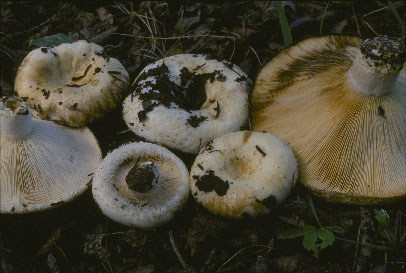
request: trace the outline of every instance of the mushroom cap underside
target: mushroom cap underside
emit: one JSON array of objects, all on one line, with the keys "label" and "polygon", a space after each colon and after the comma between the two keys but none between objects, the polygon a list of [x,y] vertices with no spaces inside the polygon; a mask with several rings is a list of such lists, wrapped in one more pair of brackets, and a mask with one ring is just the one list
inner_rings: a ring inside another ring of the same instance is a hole
[{"label": "mushroom cap underside", "polygon": [[[124,225],[145,228],[150,228],[167,222],[172,219],[177,211],[182,208],[189,196],[188,170],[182,161],[175,155],[165,148],[151,143],[138,142],[124,145],[108,154],[102,162],[97,171],[93,180],[92,191],[95,200],[104,214],[113,220]],[[147,191],[140,192],[132,189],[126,181],[132,169],[140,165],[153,162],[156,167],[159,174],[158,181]]]},{"label": "mushroom cap underside", "polygon": [[284,140],[294,151],[299,165],[300,181],[317,195],[333,201],[362,204],[375,204],[402,198],[406,193],[406,92],[406,74],[404,68],[399,74],[391,92],[382,96],[364,96],[356,92],[349,76],[349,71],[355,58],[359,53],[360,38],[348,36],[326,36],[307,39],[283,51],[263,67],[257,78],[251,97],[252,109],[252,125],[254,130],[270,132]]},{"label": "mushroom cap underside", "polygon": [[192,194],[198,202],[215,214],[235,218],[241,218],[246,214],[252,216],[268,213],[288,196],[295,184],[298,177],[296,162],[292,151],[285,143],[278,138],[270,134],[250,131],[240,131],[227,134],[215,139],[206,146],[197,157],[192,167],[190,175],[190,182]]},{"label": "mushroom cap underside", "polygon": [[35,110],[37,115],[43,119],[51,120],[61,124],[76,127],[84,126],[88,123],[101,117],[107,112],[114,110],[121,102],[129,85],[129,75],[121,63],[116,59],[107,56],[101,46],[81,40],[73,43],[66,43],[53,47],[41,47],[30,52],[25,58],[18,69],[14,86],[16,93],[27,101],[31,108]]},{"label": "mushroom cap underside", "polygon": [[1,213],[27,213],[52,208],[72,200],[88,188],[93,173],[101,160],[101,152],[96,139],[88,128],[74,129],[61,126],[51,122],[32,118],[32,132],[24,139],[13,140],[6,137],[0,132],[0,186],[1,200],[0,205]]}]

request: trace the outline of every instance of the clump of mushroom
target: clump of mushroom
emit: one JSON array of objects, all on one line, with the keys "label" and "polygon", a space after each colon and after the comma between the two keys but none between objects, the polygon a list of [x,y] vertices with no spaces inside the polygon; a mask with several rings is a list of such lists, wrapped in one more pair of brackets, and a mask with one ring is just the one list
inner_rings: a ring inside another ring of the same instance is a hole
[{"label": "clump of mushroom", "polygon": [[32,118],[30,114],[30,109],[22,99],[17,97],[2,97],[0,103],[0,213],[23,213],[37,211],[51,208],[71,200],[88,188],[93,173],[101,160],[101,152],[94,136],[88,128],[75,129],[69,128],[51,122]]},{"label": "clump of mushroom", "polygon": [[121,102],[129,85],[129,75],[121,63],[116,59],[107,56],[101,46],[81,40],[73,43],[66,43],[56,46],[38,48],[30,52],[25,58],[18,69],[14,86],[16,93],[27,101],[30,106],[40,118],[54,121],[61,124],[76,127],[83,126],[90,122],[102,117],[107,112],[114,110]]},{"label": "clump of mushroom", "polygon": [[226,61],[220,62],[209,58],[203,55],[181,54],[162,59],[145,67],[135,81],[135,91],[124,100],[123,109],[124,118],[127,125],[133,132],[149,141],[188,153],[197,154],[199,149],[212,139],[232,131],[239,131],[248,122],[248,94],[250,81],[245,73],[235,65]]},{"label": "clump of mushroom", "polygon": [[164,147],[149,143],[140,142],[124,145],[108,154],[99,167],[93,180],[92,192],[95,200],[105,215],[115,221],[124,225],[143,228],[151,228],[167,222],[173,218],[176,211],[182,208],[189,196],[188,170],[182,161],[175,155]]},{"label": "clump of mushroom", "polygon": [[357,37],[345,36],[326,36],[317,38],[310,38],[284,50],[263,67],[257,78],[251,97],[252,107],[252,125],[254,130],[265,130],[278,136],[293,148],[298,160],[301,182],[315,194],[329,200],[360,204],[374,204],[398,199],[406,196],[406,75],[404,67],[405,57],[404,40],[383,36],[363,41]]},{"label": "clump of mushroom", "polygon": [[271,134],[247,131],[229,133],[215,139],[206,146],[197,157],[191,169],[190,178],[191,193],[198,202],[215,214],[239,219],[245,215],[254,216],[268,213],[289,195],[298,178],[298,172],[294,155],[290,148],[282,141]]}]

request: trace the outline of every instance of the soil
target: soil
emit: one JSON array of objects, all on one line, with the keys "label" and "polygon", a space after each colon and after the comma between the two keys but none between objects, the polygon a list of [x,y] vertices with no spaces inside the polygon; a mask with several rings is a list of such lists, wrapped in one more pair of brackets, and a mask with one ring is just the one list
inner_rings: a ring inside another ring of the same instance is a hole
[{"label": "soil", "polygon": [[[75,201],[45,212],[23,215],[1,215],[0,234],[1,272],[102,272],[106,273],[137,272],[333,272],[406,272],[406,202],[402,201],[386,206],[368,207],[333,204],[313,197],[299,184],[287,200],[269,214],[255,219],[232,220],[216,217],[197,204],[191,195],[187,204],[170,223],[150,230],[126,227],[113,222],[103,215],[95,203],[89,190]],[[206,54],[211,58],[230,61],[240,66],[253,80],[261,67],[285,46],[275,4],[268,2],[168,3],[164,2],[96,1],[0,1],[0,95],[12,95],[14,80],[18,66],[31,49],[28,43],[34,39],[59,33],[65,33],[74,40],[86,39],[103,46],[108,56],[119,59],[129,72],[132,82],[147,64],[167,56],[181,53]],[[283,1],[286,16],[289,23],[294,43],[308,37],[334,33],[353,35],[368,38],[383,34],[401,37],[403,23],[403,38],[406,9],[404,1],[377,1],[371,2],[353,1],[307,1],[303,2]],[[121,108],[89,126],[99,140],[104,155],[124,143],[142,140],[128,130],[122,118]],[[318,221],[323,227],[332,226],[342,229],[343,233],[335,232],[335,242],[316,252],[307,250],[302,237],[282,239],[277,236],[290,229],[302,229],[309,226],[320,228]],[[195,156],[176,152],[190,169]],[[385,224],[378,220],[383,210],[389,215],[389,222]],[[400,18],[395,17],[391,4],[395,7]]]}]

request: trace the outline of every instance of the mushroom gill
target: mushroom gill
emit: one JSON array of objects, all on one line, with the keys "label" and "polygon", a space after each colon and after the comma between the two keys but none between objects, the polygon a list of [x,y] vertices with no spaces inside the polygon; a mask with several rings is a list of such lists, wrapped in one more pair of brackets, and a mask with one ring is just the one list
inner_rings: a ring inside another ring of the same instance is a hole
[{"label": "mushroom gill", "polygon": [[263,67],[257,78],[251,97],[252,109],[252,125],[254,130],[270,132],[281,138],[292,147],[298,159],[301,182],[317,195],[333,201],[362,204],[374,204],[398,199],[406,195],[406,72],[403,68],[405,59],[404,43],[399,39],[390,39],[384,36],[363,41],[356,37],[335,35],[308,39],[284,50]]},{"label": "mushroom gill", "polygon": [[51,208],[71,200],[76,197],[88,187],[92,174],[101,160],[101,152],[94,136],[88,128],[74,129],[61,126],[49,121],[32,119],[29,108],[23,100],[17,97],[2,97],[0,103],[0,213],[26,213]]}]

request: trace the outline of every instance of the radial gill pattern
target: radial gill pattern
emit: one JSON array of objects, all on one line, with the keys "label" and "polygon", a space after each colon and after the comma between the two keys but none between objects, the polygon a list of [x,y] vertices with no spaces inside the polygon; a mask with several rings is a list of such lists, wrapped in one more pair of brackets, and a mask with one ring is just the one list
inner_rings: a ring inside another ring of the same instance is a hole
[{"label": "radial gill pattern", "polygon": [[359,52],[360,39],[355,37],[339,36],[328,36],[319,38],[311,38],[283,51],[267,64],[258,76],[251,98],[252,104],[252,128],[257,131],[266,131],[274,134],[282,139],[293,148],[299,162],[300,181],[317,194],[331,200],[354,203],[371,204],[396,199],[406,195],[406,75],[405,68],[401,71],[392,91],[382,96],[365,96],[356,92],[348,76],[353,61]]},{"label": "radial gill pattern", "polygon": [[89,129],[71,129],[62,127],[51,122],[33,119],[33,129],[30,135],[23,139],[14,140],[8,138],[1,134],[0,145],[0,173],[1,213],[16,213],[29,212],[49,208],[71,200],[86,189],[101,158],[101,154],[96,140]]}]

